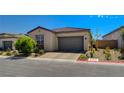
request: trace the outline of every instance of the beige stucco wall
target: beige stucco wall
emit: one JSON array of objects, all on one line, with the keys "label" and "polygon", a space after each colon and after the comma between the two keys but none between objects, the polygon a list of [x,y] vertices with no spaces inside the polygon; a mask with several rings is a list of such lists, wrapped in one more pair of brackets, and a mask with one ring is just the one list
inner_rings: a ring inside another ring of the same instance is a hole
[{"label": "beige stucco wall", "polygon": [[67,32],[57,33],[56,36],[59,37],[67,37],[71,36],[69,37],[74,36],[84,36],[84,50],[88,50],[90,45],[91,37],[89,33],[90,32],[85,31],[87,32],[83,31],[81,32]]},{"label": "beige stucco wall", "polygon": [[17,38],[2,38],[4,39],[0,39],[0,48],[1,48],[5,47],[3,45],[3,41],[12,41],[13,43],[13,49],[15,49],[14,44],[16,42]]},{"label": "beige stucco wall", "polygon": [[36,40],[36,38],[35,36],[37,35],[41,35],[39,34],[44,35],[44,47],[46,51],[55,51],[57,46],[56,45],[56,37],[54,33],[43,29],[38,28],[40,29],[36,29],[35,31],[30,32],[32,33],[27,34],[35,40]]},{"label": "beige stucco wall", "polygon": [[123,44],[123,41],[121,36],[121,32],[124,31],[124,28],[123,28],[118,31],[112,33],[108,35],[103,38],[105,40],[118,40],[118,48],[122,48]]}]

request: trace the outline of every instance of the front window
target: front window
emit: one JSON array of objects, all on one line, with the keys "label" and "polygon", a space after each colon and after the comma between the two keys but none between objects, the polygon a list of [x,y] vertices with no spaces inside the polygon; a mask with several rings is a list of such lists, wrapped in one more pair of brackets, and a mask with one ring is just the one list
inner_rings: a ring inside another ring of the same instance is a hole
[{"label": "front window", "polygon": [[38,46],[40,46],[42,49],[44,45],[44,35],[36,35],[36,39]]},{"label": "front window", "polygon": [[11,49],[12,51],[12,45],[13,41],[3,41],[4,50]]}]

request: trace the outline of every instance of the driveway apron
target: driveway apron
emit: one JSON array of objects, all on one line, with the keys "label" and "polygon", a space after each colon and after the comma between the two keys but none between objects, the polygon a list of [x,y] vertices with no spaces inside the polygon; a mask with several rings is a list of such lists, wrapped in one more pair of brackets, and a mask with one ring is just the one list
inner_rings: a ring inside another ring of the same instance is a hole
[{"label": "driveway apron", "polygon": [[48,52],[41,56],[41,58],[55,59],[64,59],[67,60],[65,59],[72,60],[77,60],[80,55],[80,53],[64,53],[52,52]]}]

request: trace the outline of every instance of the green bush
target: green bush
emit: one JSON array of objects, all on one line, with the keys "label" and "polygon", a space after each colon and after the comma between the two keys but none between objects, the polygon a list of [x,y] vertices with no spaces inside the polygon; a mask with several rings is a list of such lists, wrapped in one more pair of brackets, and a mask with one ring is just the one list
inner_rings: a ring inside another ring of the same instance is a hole
[{"label": "green bush", "polygon": [[26,55],[31,53],[35,51],[34,50],[36,47],[36,41],[31,38],[27,36],[23,36],[21,37],[16,41],[15,46],[16,50],[17,50],[21,53],[26,54]]},{"label": "green bush", "polygon": [[81,54],[79,58],[80,59],[84,59],[85,60],[89,58],[84,54]]}]

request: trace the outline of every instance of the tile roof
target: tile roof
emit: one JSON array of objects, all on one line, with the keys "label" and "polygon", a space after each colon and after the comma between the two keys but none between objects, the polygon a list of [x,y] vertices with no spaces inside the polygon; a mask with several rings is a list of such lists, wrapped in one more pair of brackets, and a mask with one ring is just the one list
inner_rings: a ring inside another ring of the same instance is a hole
[{"label": "tile roof", "polygon": [[71,27],[63,27],[65,28],[61,28],[53,29],[53,31],[58,33],[59,32],[71,32],[76,31],[74,32],[79,31],[89,31],[90,29],[79,28]]},{"label": "tile roof", "polygon": [[16,34],[5,33],[0,33],[0,38],[18,38],[20,36]]}]

